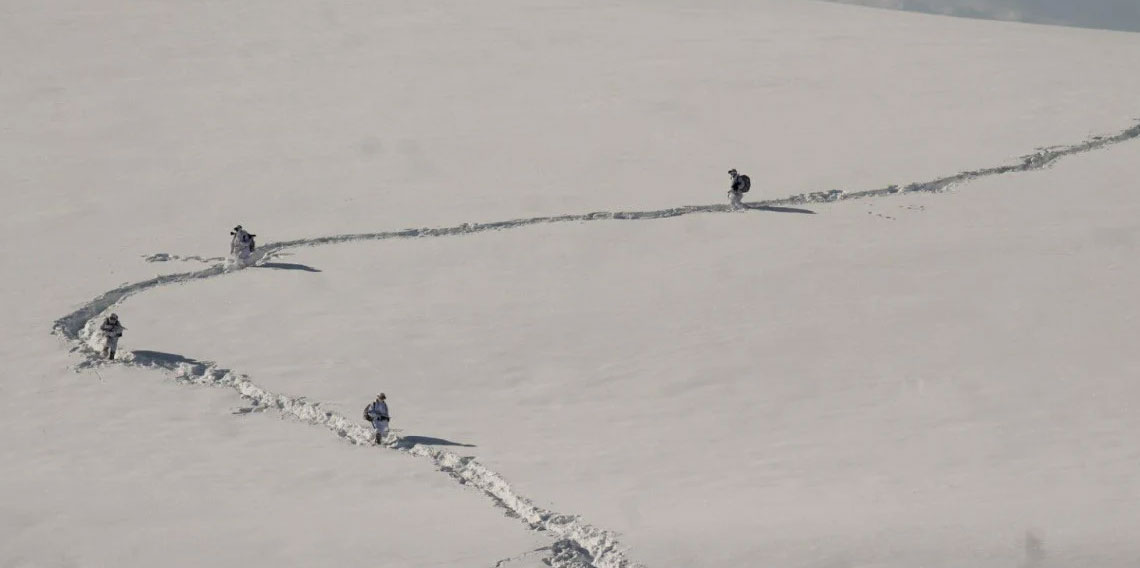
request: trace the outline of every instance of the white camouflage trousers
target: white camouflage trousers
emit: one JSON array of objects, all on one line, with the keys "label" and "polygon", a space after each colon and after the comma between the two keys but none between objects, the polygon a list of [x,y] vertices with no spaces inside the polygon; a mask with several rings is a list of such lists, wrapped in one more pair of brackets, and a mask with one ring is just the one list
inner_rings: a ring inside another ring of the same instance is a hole
[{"label": "white camouflage trousers", "polygon": [[730,204],[733,209],[744,209],[746,208],[742,202],[743,194],[742,192],[734,191],[729,191],[728,194],[730,200]]},{"label": "white camouflage trousers", "polygon": [[378,418],[373,418],[372,423],[373,427],[376,433],[382,437],[387,435],[389,428],[389,420],[382,420]]},{"label": "white camouflage trousers", "polygon": [[113,355],[117,349],[117,343],[120,337],[114,336],[104,336],[103,348],[103,352],[109,356]]}]

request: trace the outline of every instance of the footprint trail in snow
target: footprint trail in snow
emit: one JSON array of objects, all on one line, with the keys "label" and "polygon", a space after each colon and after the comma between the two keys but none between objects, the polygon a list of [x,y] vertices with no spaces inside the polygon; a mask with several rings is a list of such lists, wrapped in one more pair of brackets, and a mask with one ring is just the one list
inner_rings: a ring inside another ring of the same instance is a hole
[{"label": "footprint trail in snow", "polygon": [[[310,424],[326,428],[353,445],[372,446],[372,429],[321,407],[320,403],[267,391],[243,375],[209,362],[174,354],[140,350],[124,354],[119,361],[105,363],[87,341],[95,334],[101,314],[136,294],[164,285],[194,282],[227,274],[230,270],[221,262],[196,271],[164,275],[112,289],[55,321],[52,330],[72,344],[72,351],[85,357],[76,369],[95,368],[109,363],[168,371],[179,381],[234,389],[249,406],[243,412],[273,411]],[[521,520],[532,530],[548,532],[555,540],[551,546],[538,550],[546,554],[542,562],[557,568],[632,568],[640,565],[629,559],[613,533],[593,526],[578,517],[541,508],[517,493],[503,477],[476,460],[428,445],[408,443],[396,436],[386,447],[431,461],[437,469],[462,484],[479,490],[495,504]],[[968,171],[926,182],[849,193],[839,190],[802,194],[786,198],[749,203],[748,209],[812,213],[804,210],[786,209],[788,205],[828,202],[920,192],[942,192],[952,186],[984,177],[1042,169],[1067,156],[1096,150],[1140,137],[1140,123],[1115,135],[1095,137],[1079,144],[1038,150],[1015,164]],[[289,248],[337,244],[356,241],[453,236],[551,223],[619,220],[653,220],[698,213],[728,212],[728,204],[686,206],[653,211],[627,212],[600,212],[519,219],[436,228],[419,228],[384,232],[338,235],[271,243],[260,249],[251,263],[259,265]],[[144,257],[149,261],[188,260],[211,263],[220,259],[160,254]]]}]

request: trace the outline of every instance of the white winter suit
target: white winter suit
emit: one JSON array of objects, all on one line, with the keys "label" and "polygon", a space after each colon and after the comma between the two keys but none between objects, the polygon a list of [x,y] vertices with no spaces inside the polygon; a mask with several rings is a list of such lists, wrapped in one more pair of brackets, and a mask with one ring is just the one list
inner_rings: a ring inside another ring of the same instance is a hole
[{"label": "white winter suit", "polygon": [[734,174],[732,176],[732,184],[729,192],[728,193],[730,200],[730,206],[734,209],[744,209],[746,208],[742,201],[745,190],[744,185],[745,183],[741,176]]},{"label": "white winter suit", "polygon": [[109,318],[104,320],[100,328],[100,333],[103,337],[104,343],[103,350],[103,354],[113,360],[117,347],[117,342],[122,335],[124,329],[118,320],[110,320]]},{"label": "white winter suit", "polygon": [[254,248],[253,235],[243,229],[237,229],[233,234],[231,242],[231,255],[237,259],[248,259]]},{"label": "white winter suit", "polygon": [[390,417],[388,407],[384,400],[376,400],[367,408],[366,413],[370,418],[372,425],[378,436],[383,437],[388,433]]}]

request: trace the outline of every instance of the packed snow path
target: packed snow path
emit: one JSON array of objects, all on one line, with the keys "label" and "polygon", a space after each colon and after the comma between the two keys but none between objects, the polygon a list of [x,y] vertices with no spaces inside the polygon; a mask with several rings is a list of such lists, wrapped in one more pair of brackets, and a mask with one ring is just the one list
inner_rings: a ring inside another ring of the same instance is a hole
[{"label": "packed snow path", "polygon": [[[172,372],[178,381],[232,388],[249,404],[245,412],[272,410],[299,420],[327,428],[352,444],[372,446],[372,429],[322,408],[319,403],[267,391],[241,375],[212,363],[173,354],[142,350],[123,354],[117,362],[105,362],[88,343],[98,327],[100,315],[133,295],[166,284],[193,282],[229,273],[223,262],[198,271],[166,275],[119,287],[103,294],[54,322],[53,331],[73,344],[72,350],[85,356],[77,370],[113,363]],[[396,435],[386,447],[432,461],[436,468],[461,484],[474,487],[534,530],[548,531],[556,541],[546,550],[545,563],[558,567],[630,568],[638,565],[627,558],[613,533],[592,526],[578,517],[546,510],[516,493],[503,477],[473,459],[431,446],[407,442]],[[848,193],[837,189],[748,204],[748,209],[809,213],[804,210],[785,207],[796,204],[835,201],[906,193],[943,191],[953,185],[984,177],[1042,169],[1065,156],[1091,151],[1140,137],[1140,123],[1113,136],[1097,137],[1076,145],[1043,149],[1022,158],[1017,164],[968,171],[926,182]],[[727,204],[688,206],[644,212],[603,212],[522,219],[438,228],[407,229],[399,231],[340,235],[271,243],[259,250],[252,263],[263,263],[286,249],[366,240],[459,235],[548,223],[612,220],[651,220],[690,214],[730,211]],[[146,257],[148,261],[181,260],[213,261],[218,260],[160,254]]]}]

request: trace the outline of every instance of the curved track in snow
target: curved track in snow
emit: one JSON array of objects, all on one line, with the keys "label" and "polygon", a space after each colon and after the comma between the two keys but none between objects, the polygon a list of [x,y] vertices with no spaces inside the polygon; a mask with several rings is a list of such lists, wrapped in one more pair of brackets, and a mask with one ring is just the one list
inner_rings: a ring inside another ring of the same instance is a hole
[{"label": "curved track in snow", "polygon": [[[198,281],[228,274],[225,264],[219,263],[197,271],[165,275],[119,287],[102,294],[54,322],[53,332],[67,340],[84,359],[76,368],[82,369],[104,364],[121,364],[170,372],[181,382],[232,388],[248,403],[247,412],[270,410],[330,430],[348,442],[358,445],[372,445],[372,429],[321,407],[320,403],[267,391],[244,376],[210,362],[167,353],[140,351],[126,353],[115,363],[104,362],[87,341],[97,329],[100,315],[132,296],[160,286]],[[534,530],[549,532],[555,539],[543,561],[558,568],[632,568],[638,565],[628,558],[613,533],[593,526],[576,516],[550,511],[517,494],[502,476],[482,465],[479,461],[428,445],[408,443],[397,436],[385,446],[432,462],[436,468],[462,484],[475,488]],[[849,193],[837,189],[748,204],[748,209],[803,212],[785,206],[919,192],[941,192],[954,185],[985,177],[1043,169],[1066,156],[1092,151],[1140,137],[1140,123],[1115,135],[1095,137],[1079,144],[1038,150],[1014,164],[968,171],[930,181]],[[287,249],[358,241],[452,236],[550,223],[614,220],[652,220],[697,213],[727,212],[728,205],[693,205],[653,211],[604,212],[518,219],[496,222],[382,232],[338,235],[272,243],[263,247],[253,262],[262,263]],[[151,255],[147,261],[182,260],[183,256]],[[198,257],[184,257],[188,260],[212,261]]]}]

